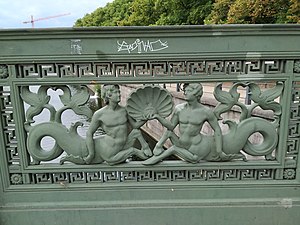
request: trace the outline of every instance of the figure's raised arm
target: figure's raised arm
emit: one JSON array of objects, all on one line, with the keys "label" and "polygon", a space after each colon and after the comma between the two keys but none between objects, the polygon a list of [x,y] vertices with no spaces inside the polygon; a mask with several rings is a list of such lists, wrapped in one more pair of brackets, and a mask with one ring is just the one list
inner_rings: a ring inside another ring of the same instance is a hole
[{"label": "figure's raised arm", "polygon": [[128,115],[127,118],[128,116],[128,121],[130,125],[133,129],[138,129],[146,123],[147,122],[146,118],[145,120],[137,121],[135,121],[132,117]]},{"label": "figure's raised arm", "polygon": [[171,118],[171,122],[166,119],[158,115],[155,115],[155,117],[163,126],[167,128],[167,132],[166,130],[160,139],[157,143],[153,151],[153,154],[156,155],[160,155],[164,150],[163,151],[163,146],[166,141],[170,136],[173,132],[174,128],[178,125],[179,121],[178,111],[176,108]]},{"label": "figure's raised arm", "polygon": [[168,130],[173,131],[175,127],[179,124],[179,114],[178,116],[180,109],[179,107],[176,107],[170,121],[164,118],[157,114],[154,115],[154,119],[157,119],[162,125],[168,129]]},{"label": "figure's raised arm", "polygon": [[171,121],[168,120],[161,116],[153,110],[153,112],[144,115],[144,116],[143,120],[139,121],[135,121],[129,114],[128,116],[128,120],[132,128],[139,128],[145,124],[148,120],[156,119],[165,127],[169,130],[171,131],[175,128],[178,123],[178,116],[175,108],[175,111],[173,115],[172,116]]}]

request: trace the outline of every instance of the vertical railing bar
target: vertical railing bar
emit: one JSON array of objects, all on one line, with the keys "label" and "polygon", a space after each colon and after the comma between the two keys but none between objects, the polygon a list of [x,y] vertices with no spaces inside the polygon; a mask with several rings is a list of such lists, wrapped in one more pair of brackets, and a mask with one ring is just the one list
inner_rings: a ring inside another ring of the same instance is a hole
[{"label": "vertical railing bar", "polygon": [[[293,67],[293,62],[292,60],[288,60],[287,62],[286,60],[286,64],[285,73],[290,76],[289,77],[286,81],[286,83],[284,93],[282,97],[283,101],[281,101],[282,107],[282,113],[280,123],[279,140],[278,147],[276,147],[280,150],[278,153],[278,159],[282,159],[281,163],[284,167],[287,148],[288,132],[288,128],[290,116],[289,117],[290,111],[292,95],[291,92],[293,85],[294,80]],[[283,177],[283,169],[278,169],[275,180],[276,179],[282,179]]]},{"label": "vertical railing bar", "polygon": [[26,168],[29,163],[29,157],[27,154],[26,147],[25,142],[26,144],[26,135],[24,131],[24,125],[23,116],[25,115],[23,102],[20,99],[20,94],[18,88],[18,86],[13,83],[11,85],[11,97],[12,105],[14,110],[14,114],[16,129],[16,135],[18,142],[17,144],[18,148],[18,154],[19,152],[21,170],[27,169]]},{"label": "vertical railing bar", "polygon": [[[2,104],[0,104],[0,130],[3,132],[0,132],[0,156],[2,159],[6,159],[6,163],[0,163],[1,170],[2,174],[2,178],[2,185],[0,185],[0,189],[1,187],[5,188],[8,188],[10,183],[10,177],[8,176],[9,172],[7,160],[7,153],[5,144],[3,128],[2,111]],[[3,90],[3,86],[1,85],[0,87],[0,91],[2,91]]]}]

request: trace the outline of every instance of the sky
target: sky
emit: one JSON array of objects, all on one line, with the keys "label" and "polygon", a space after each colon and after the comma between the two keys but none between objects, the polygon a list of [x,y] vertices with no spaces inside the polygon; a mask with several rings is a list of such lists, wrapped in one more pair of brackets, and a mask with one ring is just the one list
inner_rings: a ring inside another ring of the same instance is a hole
[{"label": "sky", "polygon": [[[0,29],[19,28],[32,28],[32,23],[22,23],[31,20],[31,14],[33,17],[33,19],[48,18],[43,20],[37,21],[34,24],[34,28],[43,28],[66,27],[72,27],[77,19],[81,18],[88,13],[91,13],[99,7],[105,6],[108,2],[112,2],[114,0],[0,0]],[[59,17],[51,18],[47,17],[59,16],[57,15],[64,15]]]}]

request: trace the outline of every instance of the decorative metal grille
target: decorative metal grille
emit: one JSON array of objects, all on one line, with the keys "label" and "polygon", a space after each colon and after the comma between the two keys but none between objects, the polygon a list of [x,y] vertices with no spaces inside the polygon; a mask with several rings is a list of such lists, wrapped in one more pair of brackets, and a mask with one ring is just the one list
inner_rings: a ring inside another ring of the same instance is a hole
[{"label": "decorative metal grille", "polygon": [[217,60],[201,60],[197,61],[178,61],[174,62],[158,61],[134,62],[99,62],[77,63],[68,63],[28,64],[23,64],[17,65],[17,78],[38,77],[42,78],[49,77],[102,77],[104,76],[119,77],[127,76],[132,77],[147,76],[151,77],[164,76],[196,76],[219,75],[225,74],[230,75],[262,74],[280,74],[285,72],[285,60],[263,60],[251,61],[241,60],[237,61]]},{"label": "decorative metal grille", "polygon": [[[1,109],[1,113],[8,165],[22,165],[26,169],[21,172],[13,167],[9,167],[10,179],[10,185],[53,184],[60,184],[64,185],[73,184],[105,183],[154,182],[180,182],[233,181],[256,180],[271,180],[282,179],[291,180],[296,179],[296,166],[298,158],[300,135],[300,101],[300,86],[296,81],[293,85],[288,137],[287,142],[287,146],[284,163],[284,170],[280,164],[272,165],[269,169],[264,160],[260,165],[264,169],[254,169],[246,163],[241,162],[238,166],[226,166],[226,169],[209,169],[216,164],[196,165],[189,169],[184,169],[170,170],[167,165],[165,170],[152,169],[146,170],[140,165],[129,171],[115,168],[108,168],[104,166],[105,170],[85,170],[85,166],[79,166],[82,167],[82,172],[78,172],[78,166],[67,170],[70,172],[63,172],[65,167],[56,165],[56,171],[62,172],[51,172],[51,167],[43,166],[45,172],[26,172],[27,168],[31,170],[31,165],[25,165],[25,161],[20,161],[20,151],[24,151],[24,156],[29,154],[23,149],[18,149],[17,140],[15,118],[15,114],[20,112],[13,111],[11,96],[12,87],[7,85],[2,86],[0,99]],[[251,75],[262,74],[267,77],[269,75],[280,75],[286,73],[286,60],[195,60],[191,61],[152,61],[130,62],[83,62],[77,63],[73,62],[57,63],[37,63],[15,64],[15,78],[22,80],[28,78],[45,78],[49,77],[58,79],[67,77],[74,78],[86,77],[91,79],[105,77],[167,77],[170,81],[177,76],[193,76],[202,79],[208,76],[223,75],[234,79],[236,75]],[[39,85],[39,80],[35,80],[34,85]],[[10,77],[6,73],[3,78]],[[296,66],[294,72],[298,73]],[[20,135],[25,132],[20,130]],[[18,118],[24,118],[23,114]]]}]

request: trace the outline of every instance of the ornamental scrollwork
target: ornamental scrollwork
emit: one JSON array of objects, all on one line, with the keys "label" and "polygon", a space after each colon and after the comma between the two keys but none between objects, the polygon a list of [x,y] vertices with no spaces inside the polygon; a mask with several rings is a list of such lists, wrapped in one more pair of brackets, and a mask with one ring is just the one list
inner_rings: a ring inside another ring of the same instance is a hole
[{"label": "ornamental scrollwork", "polygon": [[[31,91],[28,86],[21,86],[21,96],[24,102],[26,102],[29,106],[26,112],[26,120],[24,126],[25,130],[28,131],[27,145],[28,151],[36,164],[40,163],[40,161],[47,161],[55,159],[62,154],[65,149],[69,149],[74,143],[77,144],[76,140],[80,137],[77,132],[76,128],[81,124],[79,123],[74,123],[68,130],[62,123],[62,116],[63,112],[69,109],[74,111],[76,114],[85,116],[91,119],[92,115],[92,111],[86,104],[89,98],[90,97],[86,86],[74,86],[76,91],[72,93],[68,86],[58,86],[54,87],[50,86],[40,86],[36,94]],[[57,110],[53,105],[49,103],[50,97],[47,93],[48,89],[58,90],[59,89],[63,91],[63,94],[59,96],[63,106]],[[53,137],[57,142],[51,150],[47,151],[40,146],[41,139],[47,136]],[[48,110],[50,114],[49,122],[46,122],[34,125],[35,122],[34,117],[40,114],[44,110]],[[71,137],[68,144],[64,143],[60,144],[58,143],[67,141],[66,137]]]}]

